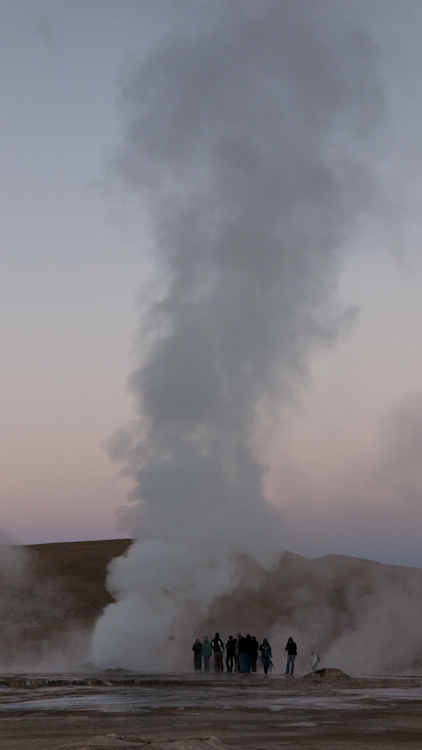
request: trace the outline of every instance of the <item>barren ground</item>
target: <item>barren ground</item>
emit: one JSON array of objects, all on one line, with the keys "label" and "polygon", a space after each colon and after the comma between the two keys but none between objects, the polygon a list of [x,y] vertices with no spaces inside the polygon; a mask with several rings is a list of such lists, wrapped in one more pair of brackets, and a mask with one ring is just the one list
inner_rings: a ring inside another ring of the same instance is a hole
[{"label": "barren ground", "polygon": [[0,746],[2,750],[68,748],[75,750],[109,748],[137,748],[148,745],[150,750],[169,748],[176,750],[215,750],[223,745],[258,750],[277,748],[310,748],[314,750],[401,749],[411,750],[422,747],[422,678],[371,678],[347,680],[324,679],[317,681],[295,678],[236,675],[204,676],[115,674],[111,672],[88,675],[5,675],[1,678],[0,729]]}]

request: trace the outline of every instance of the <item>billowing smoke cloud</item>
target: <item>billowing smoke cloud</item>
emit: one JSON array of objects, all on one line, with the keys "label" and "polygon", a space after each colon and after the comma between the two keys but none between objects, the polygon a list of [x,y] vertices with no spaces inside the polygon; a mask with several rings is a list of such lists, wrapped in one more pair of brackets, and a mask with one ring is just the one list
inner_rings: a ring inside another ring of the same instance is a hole
[{"label": "billowing smoke cloud", "polygon": [[123,521],[139,541],[112,566],[108,583],[118,602],[106,609],[93,638],[96,664],[155,669],[177,666],[177,647],[182,634],[190,639],[196,624],[206,616],[215,597],[231,591],[238,584],[244,554],[269,569],[279,557],[284,543],[282,517],[264,498],[265,447],[260,440],[262,424],[278,419],[309,380],[308,362],[320,346],[331,346],[351,328],[356,312],[340,307],[335,298],[336,282],[358,217],[377,200],[371,170],[373,136],[382,112],[382,95],[377,81],[375,51],[364,33],[324,18],[324,3],[264,0],[258,4],[216,4],[216,24],[207,34],[165,40],[144,63],[128,72],[120,91],[125,133],[113,167],[129,191],[139,197],[139,209],[146,218],[160,291],[144,305],[137,365],[128,382],[137,406],[138,420],[111,440],[111,453],[135,483]]}]

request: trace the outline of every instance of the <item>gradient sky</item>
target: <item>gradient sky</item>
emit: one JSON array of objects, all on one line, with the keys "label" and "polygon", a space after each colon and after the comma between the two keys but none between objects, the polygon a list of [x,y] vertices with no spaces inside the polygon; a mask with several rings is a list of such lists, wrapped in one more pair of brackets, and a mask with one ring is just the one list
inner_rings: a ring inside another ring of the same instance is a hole
[{"label": "gradient sky", "polygon": [[[122,506],[131,483],[120,478],[103,444],[133,413],[125,382],[133,366],[133,341],[143,297],[138,291],[149,279],[148,239],[131,196],[119,191],[108,176],[110,155],[121,140],[120,82],[127,66],[147,55],[157,40],[173,32],[195,34],[213,24],[221,3],[210,0],[4,0],[0,6],[0,78],[2,105],[0,125],[1,243],[0,272],[1,392],[1,525],[5,536],[27,543],[107,538],[129,534],[118,527],[115,511]],[[333,349],[316,351],[311,367],[312,376],[298,401],[274,424],[263,427],[262,452],[268,466],[267,496],[284,511],[287,549],[306,555],[341,553],[410,565],[422,566],[422,293],[422,142],[419,131],[422,118],[422,7],[419,1],[324,0],[317,4],[329,23],[332,8],[372,36],[377,49],[377,65],[385,93],[385,111],[378,144],[377,173],[384,203],[371,222],[370,216],[351,239],[337,294],[340,301],[359,309],[349,335]]]}]

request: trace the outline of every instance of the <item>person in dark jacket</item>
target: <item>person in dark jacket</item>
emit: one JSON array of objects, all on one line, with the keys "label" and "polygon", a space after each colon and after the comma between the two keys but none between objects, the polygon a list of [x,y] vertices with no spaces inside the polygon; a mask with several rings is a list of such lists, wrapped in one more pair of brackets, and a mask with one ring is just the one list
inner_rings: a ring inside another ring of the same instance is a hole
[{"label": "person in dark jacket", "polygon": [[243,641],[242,648],[242,652],[238,655],[242,657],[242,673],[250,673],[251,669],[252,654],[253,648],[253,643],[250,634],[247,634]]},{"label": "person in dark jacket", "polygon": [[256,673],[257,669],[257,661],[259,645],[257,640],[255,636],[251,636],[251,671],[252,673]]},{"label": "person in dark jacket", "polygon": [[245,673],[248,671],[247,666],[248,659],[247,652],[248,645],[245,637],[241,636],[238,640],[238,669],[239,673]]},{"label": "person in dark jacket", "polygon": [[241,671],[239,661],[240,646],[243,638],[240,632],[237,635],[237,639],[235,657],[235,661],[234,670],[235,672],[239,672]]},{"label": "person in dark jacket", "polygon": [[264,671],[265,674],[267,674],[269,668],[271,667],[272,663],[271,661],[272,653],[271,647],[267,639],[268,638],[264,638],[262,643],[259,648],[261,654]]},{"label": "person in dark jacket", "polygon": [[233,668],[236,651],[237,640],[230,635],[226,644],[226,666],[227,672],[232,672]]},{"label": "person in dark jacket", "polygon": [[218,632],[217,632],[211,642],[212,647],[214,655],[214,672],[223,672],[223,663],[222,659],[223,655],[224,647],[223,643]]},{"label": "person in dark jacket", "polygon": [[202,645],[199,639],[196,639],[191,649],[194,651],[194,667],[195,671],[200,672],[202,671]]},{"label": "person in dark jacket", "polygon": [[297,649],[296,644],[290,636],[285,649],[288,654],[287,660],[286,671],[287,676],[289,673],[289,667],[290,669],[290,674],[293,675],[294,673],[294,668],[295,658],[297,654]]}]

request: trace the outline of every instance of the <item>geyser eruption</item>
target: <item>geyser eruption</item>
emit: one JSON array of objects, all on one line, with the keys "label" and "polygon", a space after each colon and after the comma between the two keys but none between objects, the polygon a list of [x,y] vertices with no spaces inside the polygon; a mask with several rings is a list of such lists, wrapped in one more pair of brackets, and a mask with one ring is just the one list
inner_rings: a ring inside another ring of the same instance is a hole
[{"label": "geyser eruption", "polygon": [[139,196],[153,249],[160,289],[142,314],[137,367],[128,381],[136,403],[138,420],[112,438],[111,452],[135,482],[123,520],[138,542],[112,566],[108,584],[117,601],[106,609],[95,630],[93,658],[98,665],[167,670],[187,663],[178,646],[184,650],[215,599],[236,587],[245,555],[268,569],[278,560],[284,543],[280,512],[268,504],[263,493],[265,447],[257,438],[261,424],[277,418],[307,382],[309,357],[319,347],[332,345],[350,326],[355,314],[336,303],[335,288],[349,236],[359,215],[371,205],[374,186],[368,170],[371,134],[378,119],[382,100],[374,71],[374,50],[364,34],[333,23],[328,31],[319,2],[276,2],[215,4],[219,12],[213,29],[206,34],[164,40],[149,58],[126,75],[121,96],[124,124],[123,141],[113,165],[128,190]]}]

